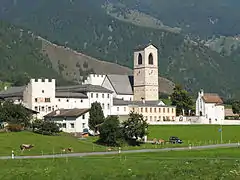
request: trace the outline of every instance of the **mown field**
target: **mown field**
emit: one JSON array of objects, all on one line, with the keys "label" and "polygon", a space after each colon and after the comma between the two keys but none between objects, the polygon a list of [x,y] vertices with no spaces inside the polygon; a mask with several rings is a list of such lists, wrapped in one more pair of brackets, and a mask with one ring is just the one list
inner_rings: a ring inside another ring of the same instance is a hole
[{"label": "mown field", "polygon": [[[10,154],[13,149],[16,155],[29,155],[60,154],[62,149],[65,148],[72,147],[75,152],[86,152],[107,151],[108,147],[98,145],[93,143],[97,138],[90,137],[84,140],[81,140],[66,134],[62,134],[58,136],[44,136],[39,134],[35,134],[31,132],[19,132],[17,133],[0,133],[0,156],[12,155]],[[159,148],[171,147],[182,146],[189,146],[189,144],[196,146],[202,145],[215,144],[220,143],[220,132],[218,132],[219,126],[212,126],[207,125],[203,126],[149,126],[149,132],[148,139],[151,140],[154,138],[160,139],[159,138],[167,139],[171,136],[177,136],[185,142],[181,145],[161,145],[143,144],[140,146],[132,147],[128,146],[122,147],[122,150],[142,149]],[[223,143],[236,142],[240,142],[240,126],[223,126]],[[20,152],[20,144],[34,144],[35,147],[30,151],[26,151],[23,153]],[[113,150],[117,150],[117,148],[113,148]]]},{"label": "mown field", "polygon": [[[176,136],[183,140],[186,144],[187,142],[192,143],[211,143],[209,142],[216,143],[220,143],[221,139],[221,133],[218,131],[221,127],[218,125],[164,125],[160,126],[149,126],[149,134],[148,138],[151,139],[155,138],[159,139],[160,138],[167,139],[171,136]],[[236,142],[240,141],[240,126],[222,126],[222,134],[223,142],[226,143],[232,142]]]},{"label": "mown field", "polygon": [[69,179],[74,180],[102,180],[106,179],[120,180],[124,179],[131,180],[137,179],[138,180],[163,180],[167,179],[176,180],[214,180],[236,180],[240,178],[240,148],[233,148],[231,149],[225,149],[203,150],[193,151],[171,152],[152,153],[140,154],[126,154],[110,156],[81,157],[75,158],[50,159],[30,160],[0,160],[0,166],[5,168],[0,168],[0,180],[22,180],[33,179],[50,180],[54,179],[63,180]]}]

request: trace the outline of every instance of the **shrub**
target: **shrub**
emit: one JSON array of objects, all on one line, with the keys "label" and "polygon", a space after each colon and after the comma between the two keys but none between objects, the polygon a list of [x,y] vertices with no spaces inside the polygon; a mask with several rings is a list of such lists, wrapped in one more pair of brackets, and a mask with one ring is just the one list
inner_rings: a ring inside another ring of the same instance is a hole
[{"label": "shrub", "polygon": [[23,126],[18,124],[10,124],[6,127],[8,131],[15,132],[19,132],[23,130]]}]

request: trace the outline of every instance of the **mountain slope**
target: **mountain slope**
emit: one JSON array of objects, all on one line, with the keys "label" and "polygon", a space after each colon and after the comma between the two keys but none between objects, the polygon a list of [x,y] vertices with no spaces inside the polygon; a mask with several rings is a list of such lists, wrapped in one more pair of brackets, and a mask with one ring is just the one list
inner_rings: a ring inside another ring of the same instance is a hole
[{"label": "mountain slope", "polygon": [[[124,74],[131,75],[133,74],[132,69],[113,63],[101,61],[99,60],[83,54],[62,46],[58,46],[48,41],[41,38],[42,42],[42,45],[43,53],[47,55],[51,61],[54,69],[62,74],[64,78],[65,78],[70,81],[74,81],[77,82],[82,81],[82,77],[85,79],[89,72],[87,71],[91,68],[93,72],[97,74]],[[165,94],[171,94],[173,90],[174,86],[174,83],[165,78],[161,77],[159,77],[159,89],[160,93]],[[59,67],[64,67],[64,68],[61,73],[61,68]]]},{"label": "mountain slope", "polygon": [[67,83],[57,72],[52,70],[52,65],[48,58],[41,53],[42,46],[41,41],[34,37],[34,35],[29,31],[24,31],[24,30],[4,22],[0,20],[0,81],[10,82],[16,85],[21,85],[27,83],[30,77],[37,78],[42,78],[46,77],[51,78],[56,78],[59,83]]},{"label": "mountain slope", "polygon": [[121,7],[125,6],[127,10],[128,9],[133,9],[149,15],[160,20],[166,25],[174,27],[179,27],[184,31],[188,33],[192,33],[196,35],[199,35],[205,38],[209,36],[216,35],[235,36],[233,35],[239,34],[240,30],[239,20],[240,16],[239,12],[240,2],[239,0],[186,0],[182,1],[178,0],[149,0],[145,1],[133,0],[109,0],[107,1],[119,6],[121,1]]},{"label": "mountain slope", "polygon": [[159,59],[160,75],[178,83],[184,84],[187,89],[195,93],[202,87],[206,91],[217,92],[226,97],[230,97],[234,95],[240,96],[239,90],[240,86],[237,79],[238,73],[239,61],[234,61],[228,57],[222,57],[217,53],[208,49],[200,41],[193,42],[189,39],[180,33],[173,33],[167,30],[139,26],[115,18],[107,14],[105,9],[101,6],[106,2],[103,0],[96,1],[92,0],[85,1],[81,0],[68,1],[64,0],[34,0],[36,1],[26,0],[17,1],[1,0],[0,5],[3,9],[0,13],[0,17],[30,29],[45,38],[57,44],[64,45],[91,56],[111,62],[117,63],[125,66],[132,67],[132,55],[134,47],[140,44],[146,43],[150,41],[158,47],[160,52]]}]

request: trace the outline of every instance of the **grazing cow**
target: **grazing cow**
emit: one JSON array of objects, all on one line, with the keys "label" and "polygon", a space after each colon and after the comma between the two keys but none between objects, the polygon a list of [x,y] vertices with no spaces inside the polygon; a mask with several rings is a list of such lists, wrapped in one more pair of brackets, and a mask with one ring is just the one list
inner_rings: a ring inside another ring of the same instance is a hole
[{"label": "grazing cow", "polygon": [[69,147],[70,148],[64,148],[63,147],[62,152],[66,153],[67,152],[71,152],[69,153],[73,152],[73,148]]},{"label": "grazing cow", "polygon": [[31,151],[29,150],[35,146],[31,144],[30,144],[21,144],[20,147],[21,151],[27,150]]}]

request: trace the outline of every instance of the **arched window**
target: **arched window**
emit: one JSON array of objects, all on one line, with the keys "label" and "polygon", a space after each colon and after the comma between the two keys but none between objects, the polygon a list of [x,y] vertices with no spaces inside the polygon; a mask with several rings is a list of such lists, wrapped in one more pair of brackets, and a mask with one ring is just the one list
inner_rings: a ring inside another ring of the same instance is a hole
[{"label": "arched window", "polygon": [[138,65],[141,65],[142,63],[142,56],[139,52],[138,59]]},{"label": "arched window", "polygon": [[152,53],[150,53],[148,59],[148,64],[153,65],[153,57]]}]

